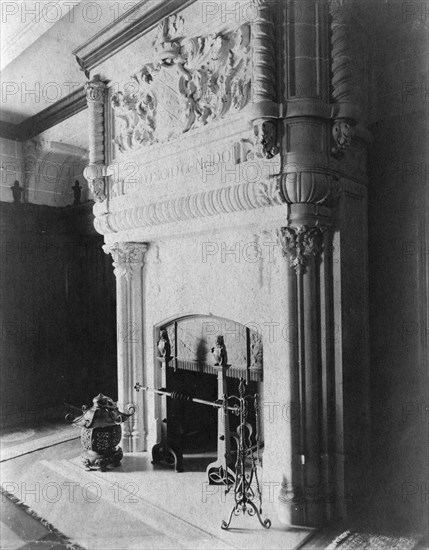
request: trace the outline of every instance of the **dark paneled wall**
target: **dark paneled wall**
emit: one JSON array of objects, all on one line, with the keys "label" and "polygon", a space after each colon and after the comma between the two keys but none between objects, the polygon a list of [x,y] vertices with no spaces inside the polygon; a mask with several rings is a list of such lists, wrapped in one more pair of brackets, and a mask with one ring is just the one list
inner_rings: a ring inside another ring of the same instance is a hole
[{"label": "dark paneled wall", "polygon": [[102,250],[103,238],[97,235],[92,226],[92,204],[63,208],[57,208],[28,204],[0,203],[1,235],[1,301],[0,305],[1,325],[1,380],[2,424],[18,424],[22,422],[38,422],[65,417],[64,401],[80,406],[101,391],[116,399],[116,336],[115,283],[111,260]]}]

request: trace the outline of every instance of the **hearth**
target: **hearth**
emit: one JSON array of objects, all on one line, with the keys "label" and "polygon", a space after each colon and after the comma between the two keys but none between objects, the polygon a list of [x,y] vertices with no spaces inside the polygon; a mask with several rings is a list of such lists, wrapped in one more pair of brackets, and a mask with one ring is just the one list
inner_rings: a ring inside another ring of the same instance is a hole
[{"label": "hearth", "polygon": [[[176,470],[181,471],[183,454],[207,454],[207,462],[213,464],[214,455],[223,467],[226,452],[231,465],[234,461],[235,446],[230,443],[230,433],[236,431],[240,419],[232,410],[226,413],[219,407],[213,407],[186,399],[174,398],[176,396],[184,396],[220,404],[225,395],[238,394],[239,379],[247,381],[248,392],[262,394],[262,340],[258,334],[239,324],[232,321],[203,316],[193,316],[174,321],[160,328],[157,343],[157,359],[162,369],[161,384],[164,389],[173,394],[171,399],[162,398],[162,424],[160,441],[154,446],[153,461],[175,466]],[[223,368],[217,364],[212,352],[215,341],[213,330],[223,328],[223,339],[228,350],[228,365],[224,366],[224,372],[218,372]],[[256,432],[255,415],[250,410],[248,420],[253,426],[253,439]],[[261,446],[263,441],[261,425],[259,430]]]}]

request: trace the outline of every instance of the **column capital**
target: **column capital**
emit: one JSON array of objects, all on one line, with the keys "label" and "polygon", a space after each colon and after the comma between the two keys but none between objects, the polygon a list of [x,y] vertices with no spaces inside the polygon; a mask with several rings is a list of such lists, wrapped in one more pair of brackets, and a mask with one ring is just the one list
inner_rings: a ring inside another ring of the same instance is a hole
[{"label": "column capital", "polygon": [[309,227],[304,225],[292,227],[281,227],[277,232],[283,255],[289,260],[290,267],[294,268],[298,275],[304,273],[309,260],[311,256],[315,257],[321,252],[323,241],[322,235],[324,228],[318,227]]},{"label": "column capital", "polygon": [[146,252],[149,244],[140,242],[116,242],[116,243],[103,246],[104,252],[112,255],[115,274],[118,279],[123,277],[128,281],[132,276],[136,268],[141,268],[143,265]]},{"label": "column capital", "polygon": [[102,81],[100,79],[99,75],[95,75],[91,81],[89,81],[85,84],[86,98],[88,103],[97,103],[104,104],[104,97],[106,88],[106,84]]}]

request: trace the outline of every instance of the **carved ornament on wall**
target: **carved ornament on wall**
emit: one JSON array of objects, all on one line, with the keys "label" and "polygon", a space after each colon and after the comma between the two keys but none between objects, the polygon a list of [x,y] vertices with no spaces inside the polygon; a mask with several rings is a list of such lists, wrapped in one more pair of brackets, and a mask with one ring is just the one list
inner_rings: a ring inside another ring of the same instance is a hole
[{"label": "carved ornament on wall", "polygon": [[[159,24],[157,36],[153,44],[154,58],[152,63],[145,64],[138,73],[132,76],[137,89],[115,93],[112,97],[111,102],[118,125],[114,142],[121,152],[132,150],[155,143],[165,142],[191,130],[223,117],[227,113],[241,110],[249,103],[251,91],[251,71],[250,26],[246,23],[235,31],[222,34],[212,34],[205,37],[186,38],[182,37],[183,19],[173,15]],[[269,133],[267,129],[263,135],[268,144]]]},{"label": "carved ornament on wall", "polygon": [[345,151],[350,147],[353,136],[353,127],[352,122],[344,119],[338,119],[334,121],[332,128],[333,145],[331,150],[332,154],[335,158],[340,159],[344,156]]},{"label": "carved ornament on wall", "polygon": [[255,143],[255,155],[259,158],[265,158],[270,159],[274,157],[279,151],[277,144],[277,129],[275,120],[261,119],[254,123]]}]

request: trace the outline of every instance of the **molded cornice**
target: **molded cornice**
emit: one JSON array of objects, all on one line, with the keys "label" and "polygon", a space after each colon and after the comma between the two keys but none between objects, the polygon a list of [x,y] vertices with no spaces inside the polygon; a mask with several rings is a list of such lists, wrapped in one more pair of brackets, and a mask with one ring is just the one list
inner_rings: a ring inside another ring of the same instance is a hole
[{"label": "molded cornice", "polygon": [[82,86],[77,89],[54,104],[19,124],[13,124],[5,122],[1,122],[0,129],[0,137],[8,139],[12,139],[20,141],[25,141],[34,137],[74,115],[87,108],[85,88]]},{"label": "molded cornice", "polygon": [[156,26],[163,19],[193,4],[196,0],[143,0],[125,13],[89,40],[72,52],[76,57],[78,63],[89,79],[89,72],[101,63],[136,40]]}]

